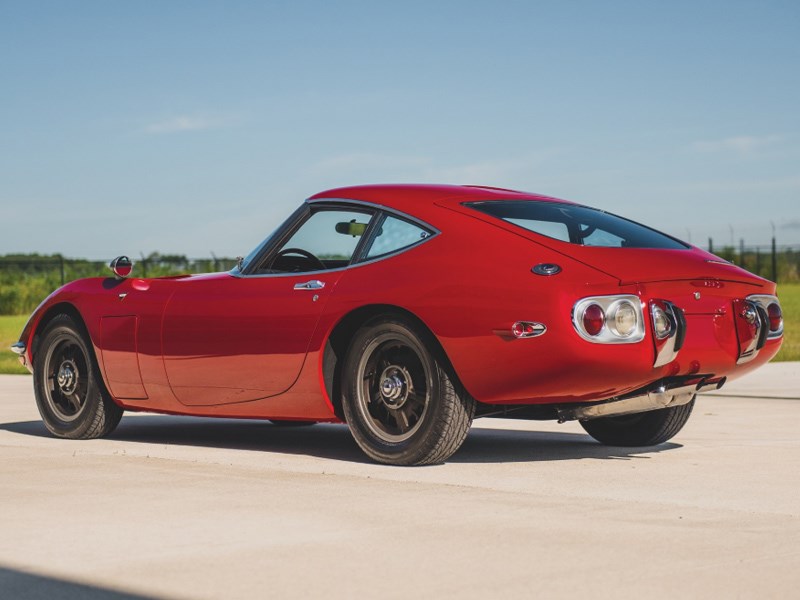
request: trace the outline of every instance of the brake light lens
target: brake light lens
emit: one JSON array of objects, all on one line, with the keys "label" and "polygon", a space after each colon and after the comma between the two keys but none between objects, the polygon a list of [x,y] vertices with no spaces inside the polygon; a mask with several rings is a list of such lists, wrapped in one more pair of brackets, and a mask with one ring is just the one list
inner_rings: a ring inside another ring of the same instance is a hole
[{"label": "brake light lens", "polygon": [[783,329],[783,325],[782,311],[780,305],[776,302],[768,304],[767,310],[770,332],[777,332]]},{"label": "brake light lens", "polygon": [[589,335],[596,336],[601,332],[605,324],[605,314],[602,308],[597,304],[591,304],[584,309],[582,320],[584,329]]}]

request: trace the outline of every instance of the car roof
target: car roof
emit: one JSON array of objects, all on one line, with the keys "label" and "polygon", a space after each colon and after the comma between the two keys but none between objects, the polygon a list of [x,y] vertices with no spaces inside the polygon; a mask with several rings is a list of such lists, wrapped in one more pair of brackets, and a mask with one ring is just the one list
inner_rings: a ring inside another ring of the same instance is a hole
[{"label": "car roof", "polygon": [[374,184],[335,188],[318,193],[307,200],[340,199],[355,200],[383,206],[413,215],[421,216],[435,206],[454,207],[465,202],[488,201],[522,201],[529,200],[544,201],[573,204],[567,201],[542,195],[520,191],[494,187],[470,185],[418,184]]}]

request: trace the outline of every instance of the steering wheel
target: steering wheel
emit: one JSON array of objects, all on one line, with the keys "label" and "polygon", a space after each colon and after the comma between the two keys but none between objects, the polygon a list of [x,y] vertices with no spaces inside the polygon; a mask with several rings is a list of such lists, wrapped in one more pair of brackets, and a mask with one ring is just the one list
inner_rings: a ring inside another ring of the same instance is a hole
[{"label": "steering wheel", "polygon": [[310,252],[299,248],[285,248],[277,253],[269,265],[271,266],[280,258],[289,254],[297,254],[306,258],[316,264],[322,270],[327,269],[326,265],[317,257]]}]

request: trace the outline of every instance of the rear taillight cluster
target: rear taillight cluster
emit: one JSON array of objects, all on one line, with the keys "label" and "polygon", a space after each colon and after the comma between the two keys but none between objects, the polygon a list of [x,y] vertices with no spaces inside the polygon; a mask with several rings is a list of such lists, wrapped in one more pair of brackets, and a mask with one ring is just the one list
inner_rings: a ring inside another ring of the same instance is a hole
[{"label": "rear taillight cluster", "polygon": [[642,305],[640,299],[634,295],[611,295],[590,297],[579,300],[574,306],[572,316],[573,325],[580,336],[589,341],[597,343],[615,344],[640,342],[644,337],[644,325]]},{"label": "rear taillight cluster", "polygon": [[675,359],[683,344],[686,332],[686,321],[681,309],[669,301],[658,299],[650,300],[650,312],[656,356],[653,367],[661,367]]},{"label": "rear taillight cluster", "polygon": [[[772,295],[750,295],[745,299],[749,302],[753,304],[762,318],[766,317],[766,325],[768,330],[767,337],[769,339],[780,337],[783,333],[783,323],[782,310],[778,298]],[[759,309],[765,312],[761,313]]]},{"label": "rear taillight cluster", "polygon": [[769,295],[752,295],[744,299],[737,299],[733,301],[735,323],[739,348],[738,364],[746,363],[755,358],[768,339],[779,338],[783,333],[783,324],[782,311],[777,297]]},{"label": "rear taillight cluster", "polygon": [[[636,343],[645,338],[645,326],[643,304],[637,295],[619,295],[595,296],[581,299],[573,305],[572,320],[576,332],[583,338],[593,343],[612,344]],[[739,342],[739,356],[737,362],[741,364],[753,359],[768,339],[779,338],[783,333],[783,322],[782,311],[777,297],[769,295],[752,295],[744,299],[735,299],[733,304],[737,337]],[[687,331],[686,319],[682,309],[670,301],[659,299],[651,299],[648,304],[650,322],[655,350],[654,368],[665,365],[676,359],[683,345]]]}]

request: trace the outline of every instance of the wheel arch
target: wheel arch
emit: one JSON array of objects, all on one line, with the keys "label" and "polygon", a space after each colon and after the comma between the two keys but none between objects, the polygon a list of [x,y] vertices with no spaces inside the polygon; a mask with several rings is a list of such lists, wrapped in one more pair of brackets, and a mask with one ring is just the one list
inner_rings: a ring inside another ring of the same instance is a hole
[{"label": "wheel arch", "polygon": [[71,317],[81,329],[87,340],[90,346],[94,346],[92,339],[85,321],[77,307],[70,302],[62,301],[47,308],[35,325],[32,334],[31,341],[32,339],[31,360],[38,353],[38,349],[42,334],[52,320],[59,315],[65,314]]},{"label": "wheel arch", "polygon": [[341,420],[345,420],[342,404],[342,394],[341,373],[346,355],[353,337],[360,328],[371,321],[383,318],[397,318],[413,327],[427,338],[431,350],[442,363],[452,378],[458,381],[458,376],[441,343],[428,325],[414,313],[400,306],[388,304],[374,304],[359,307],[344,315],[332,329],[325,342],[322,355],[321,374],[325,390],[334,408],[336,416]]}]

